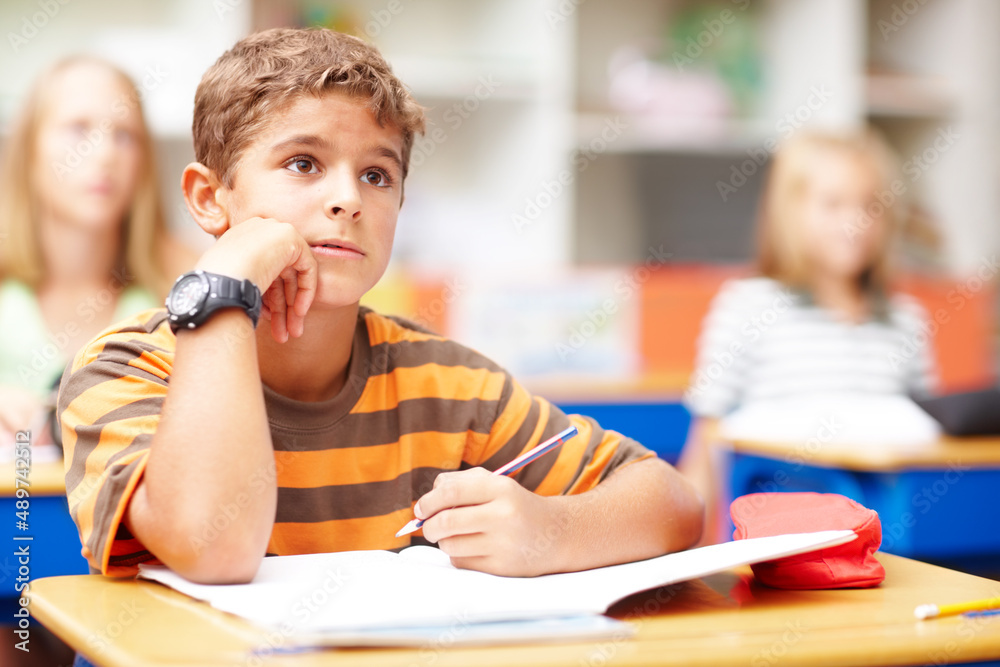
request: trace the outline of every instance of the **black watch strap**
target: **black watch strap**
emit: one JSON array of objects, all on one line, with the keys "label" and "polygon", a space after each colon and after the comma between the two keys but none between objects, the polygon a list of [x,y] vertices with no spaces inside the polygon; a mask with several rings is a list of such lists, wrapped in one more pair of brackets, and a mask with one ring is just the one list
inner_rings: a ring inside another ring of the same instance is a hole
[{"label": "black watch strap", "polygon": [[226,307],[238,307],[244,309],[255,327],[258,323],[261,306],[261,294],[258,288],[248,279],[238,280],[232,277],[216,274],[206,273],[210,284],[210,290],[206,306],[206,310],[210,309],[210,313]]},{"label": "black watch strap", "polygon": [[261,308],[261,292],[254,283],[247,279],[242,280],[223,275],[198,270],[181,276],[175,284],[175,289],[186,278],[196,276],[207,283],[207,291],[196,307],[186,312],[174,312],[170,307],[171,300],[168,295],[167,302],[170,326],[175,333],[182,329],[194,329],[206,322],[214,313],[222,309],[235,307],[241,309],[249,316],[254,327],[258,324]]}]

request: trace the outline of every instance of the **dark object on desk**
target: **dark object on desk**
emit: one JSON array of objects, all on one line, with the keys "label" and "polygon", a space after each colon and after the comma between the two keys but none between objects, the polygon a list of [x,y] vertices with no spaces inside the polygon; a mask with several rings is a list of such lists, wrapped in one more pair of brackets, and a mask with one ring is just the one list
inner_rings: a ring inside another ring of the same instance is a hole
[{"label": "dark object on desk", "polygon": [[916,400],[917,404],[932,417],[939,422],[946,433],[956,436],[1000,435],[1000,389],[990,388],[982,390],[950,394],[933,398]]},{"label": "dark object on desk", "polygon": [[842,495],[806,492],[748,494],[735,499],[729,508],[735,527],[734,540],[785,534],[830,530],[852,530],[859,536],[854,541],[808,553],[755,564],[751,566],[757,581],[775,588],[799,590],[870,587],[879,585],[885,578],[885,570],[874,555],[881,543],[881,524],[877,513]]}]

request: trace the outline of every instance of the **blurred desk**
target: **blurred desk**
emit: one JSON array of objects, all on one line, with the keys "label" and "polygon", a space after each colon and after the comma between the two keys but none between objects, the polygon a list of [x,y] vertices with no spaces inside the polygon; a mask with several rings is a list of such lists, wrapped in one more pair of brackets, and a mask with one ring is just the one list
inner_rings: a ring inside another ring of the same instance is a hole
[{"label": "blurred desk", "polygon": [[680,401],[687,382],[687,376],[664,374],[660,375],[646,375],[632,380],[607,380],[561,379],[529,382],[525,385],[533,394],[544,397],[568,414],[580,414],[594,418],[602,427],[619,432],[636,440],[672,464],[676,463],[687,437],[692,417]]},{"label": "blurred desk", "polygon": [[667,400],[679,402],[688,384],[689,374],[671,373],[648,373],[636,377],[619,379],[586,377],[548,377],[527,379],[523,383],[531,392],[554,401],[561,399],[572,401],[634,401]]},{"label": "blurred desk", "polygon": [[[65,495],[64,471],[62,461],[49,461],[51,462],[37,463],[33,462],[27,474],[29,485],[28,489],[31,497],[38,496]],[[0,464],[0,497],[15,496],[16,486],[15,481],[16,473],[14,461]]]},{"label": "blurred desk", "polygon": [[848,470],[889,472],[916,469],[936,469],[953,464],[981,468],[1000,468],[1000,437],[975,437],[961,438],[943,435],[934,445],[908,448],[847,446],[829,444],[810,449],[785,443],[739,440],[727,442],[735,453],[806,462],[813,466],[839,468]]},{"label": "blurred desk", "polygon": [[938,562],[973,571],[1000,574],[1000,511],[996,510],[1000,475],[1000,438],[966,438],[944,437],[929,446],[907,448],[796,444],[737,440],[728,442],[717,436],[713,438],[730,456],[729,476],[731,498],[752,492],[783,491],[811,491],[843,494],[880,513],[883,535],[883,551]]},{"label": "blurred desk", "polygon": [[888,574],[881,587],[857,590],[783,591],[756,585],[745,568],[633,596],[615,605],[610,614],[637,625],[634,639],[551,645],[450,648],[443,646],[408,649],[345,649],[274,655],[263,630],[153,582],[112,579],[94,575],[45,579],[32,583],[30,611],[39,621],[97,665],[112,667],[149,667],[171,665],[273,664],[294,667],[337,665],[544,666],[685,664],[689,665],[918,665],[956,662],[998,665],[1000,656],[1000,617],[954,617],[922,622],[913,619],[914,607],[928,602],[947,603],[987,598],[998,594],[1000,583],[885,554],[878,554]]},{"label": "blurred desk", "polygon": [[[89,572],[89,566],[81,554],[81,545],[76,527],[70,516],[65,494],[63,461],[33,462],[27,473],[27,500],[27,528],[19,529],[17,512],[24,512],[17,505],[14,461],[0,464],[0,538],[4,542],[0,558],[0,599],[7,598],[7,602],[0,601],[0,607],[10,606],[10,599],[20,596],[14,588],[18,574],[17,558],[12,555],[17,548],[28,544],[30,556],[30,579],[67,574],[84,574]],[[12,538],[32,536],[30,541]],[[10,616],[4,616],[2,623],[8,623]]]}]

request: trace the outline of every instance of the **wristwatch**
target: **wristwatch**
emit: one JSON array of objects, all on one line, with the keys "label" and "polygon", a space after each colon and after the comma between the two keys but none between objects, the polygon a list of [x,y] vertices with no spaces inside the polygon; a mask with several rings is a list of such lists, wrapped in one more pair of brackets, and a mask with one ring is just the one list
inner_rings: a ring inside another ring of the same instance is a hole
[{"label": "wristwatch", "polygon": [[170,290],[165,303],[169,316],[170,326],[175,333],[180,329],[193,329],[203,324],[217,311],[221,309],[235,307],[245,311],[256,328],[261,308],[261,293],[258,287],[247,279],[240,280],[227,276],[197,270],[181,275]]}]

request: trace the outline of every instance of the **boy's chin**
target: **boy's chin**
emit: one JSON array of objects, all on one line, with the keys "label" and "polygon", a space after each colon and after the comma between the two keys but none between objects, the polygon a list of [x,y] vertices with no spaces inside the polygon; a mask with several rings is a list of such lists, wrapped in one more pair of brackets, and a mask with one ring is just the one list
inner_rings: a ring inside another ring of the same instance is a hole
[{"label": "boy's chin", "polygon": [[339,281],[334,281],[329,283],[322,282],[318,285],[317,292],[310,310],[333,310],[341,308],[356,306],[367,291],[371,290],[370,286],[356,284]]},{"label": "boy's chin", "polygon": [[309,309],[307,320],[311,314],[328,313],[350,307],[355,307],[359,304],[359,299],[352,302],[346,302],[339,300],[332,302],[325,301],[317,298],[313,302]]}]

